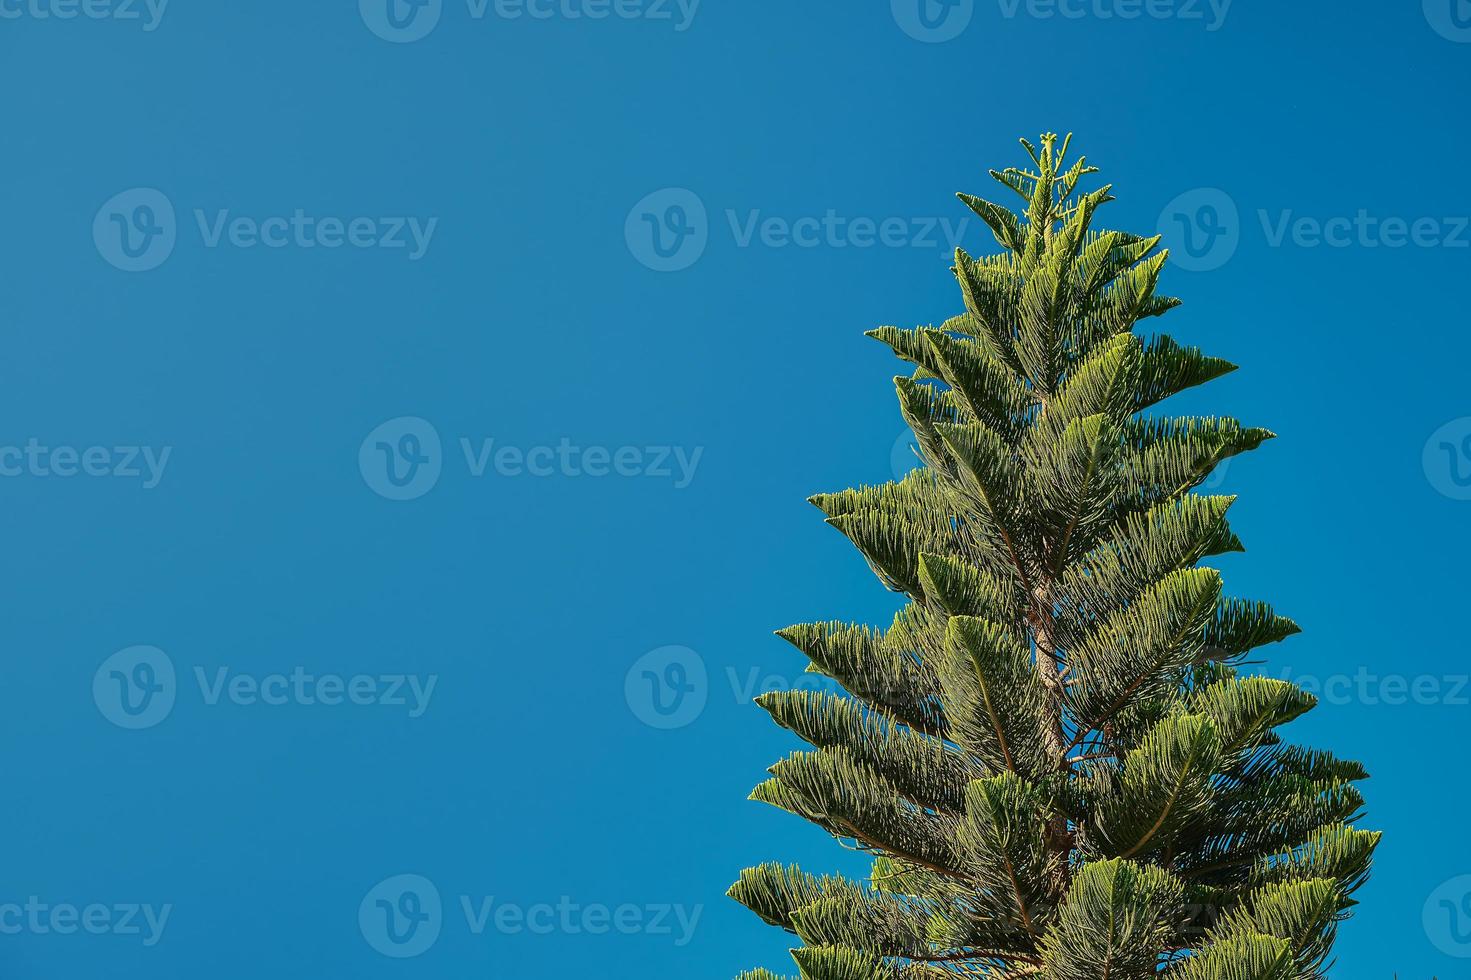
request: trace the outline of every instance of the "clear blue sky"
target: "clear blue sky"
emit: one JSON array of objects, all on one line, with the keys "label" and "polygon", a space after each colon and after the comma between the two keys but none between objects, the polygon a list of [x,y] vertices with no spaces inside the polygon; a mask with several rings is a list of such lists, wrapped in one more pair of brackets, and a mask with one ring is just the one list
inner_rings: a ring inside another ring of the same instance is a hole
[{"label": "clear blue sky", "polygon": [[254,3],[0,0],[0,80],[6,93],[0,246],[0,512],[6,516],[0,738],[7,762],[0,818],[0,973],[13,980],[113,976],[171,978],[728,977],[744,967],[785,967],[785,939],[722,896],[742,866],[773,858],[827,871],[855,863],[822,833],[744,797],[793,742],[748,701],[762,684],[798,681],[802,660],[770,631],[806,619],[886,620],[895,605],[805,495],[891,477],[900,424],[889,379],[899,367],[863,329],[937,321],[957,311],[947,243],[990,247],[952,192],[994,193],[984,169],[1018,163],[1017,136],[1066,130],[1117,187],[1110,226],[1167,233],[1182,253],[1165,286],[1186,300],[1167,328],[1243,366],[1178,407],[1235,414],[1282,436],[1223,475],[1248,552],[1225,563],[1230,590],[1271,601],[1305,627],[1260,669],[1325,685],[1330,697],[1294,734],[1368,763],[1370,824],[1388,833],[1357,919],[1342,932],[1338,978],[1461,976],[1471,951],[1471,862],[1461,825],[1471,797],[1456,751],[1471,715],[1464,609],[1471,530],[1467,286],[1471,263],[1465,98],[1471,76],[1471,13],[1464,2],[1120,0],[810,3],[624,0]]}]

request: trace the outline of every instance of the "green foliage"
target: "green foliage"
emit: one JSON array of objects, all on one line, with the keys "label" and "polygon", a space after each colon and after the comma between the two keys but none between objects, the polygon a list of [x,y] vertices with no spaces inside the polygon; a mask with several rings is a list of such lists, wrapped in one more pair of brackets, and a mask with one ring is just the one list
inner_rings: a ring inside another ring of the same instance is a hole
[{"label": "green foliage", "polygon": [[[870,331],[913,369],[895,380],[901,414],[914,432],[924,465],[898,481],[810,498],[888,587],[909,600],[887,629],[827,622],[792,626],[779,633],[848,693],[774,692],[757,700],[775,721],[813,747],[777,763],[751,797],[801,816],[876,858],[866,883],[769,864],[746,870],[729,895],[804,944],[792,954],[803,980],[929,980],[955,976],[1060,980],[1314,980],[1325,973],[1335,932],[1367,877],[1378,834],[1352,829],[1362,807],[1360,765],[1282,741],[1277,729],[1315,706],[1314,698],[1289,682],[1236,673],[1247,653],[1298,631],[1266,603],[1226,596],[1220,574],[1200,561],[1243,548],[1226,519],[1234,498],[1193,493],[1221,461],[1256,448],[1273,434],[1228,418],[1150,415],[1162,400],[1234,370],[1234,365],[1160,335],[1140,336],[1138,324],[1179,304],[1155,292],[1166,257],[1157,240],[1094,227],[1111,189],[1079,190],[1092,169],[1049,134],[1026,148],[1033,166],[991,173],[1023,202],[1019,211],[963,194],[960,199],[988,226],[1003,251],[977,258],[957,250],[953,269],[965,309],[938,326]],[[761,969],[743,980],[783,980]]]}]

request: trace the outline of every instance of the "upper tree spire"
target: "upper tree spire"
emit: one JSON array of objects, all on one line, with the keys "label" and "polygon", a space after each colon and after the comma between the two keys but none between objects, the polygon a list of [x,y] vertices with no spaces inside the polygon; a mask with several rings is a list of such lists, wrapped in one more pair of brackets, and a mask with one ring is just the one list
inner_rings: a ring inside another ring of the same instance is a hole
[{"label": "upper tree spire", "polygon": [[835,690],[765,694],[757,703],[811,747],[776,764],[752,796],[806,818],[876,858],[866,883],[769,864],[744,871],[730,895],[804,942],[792,955],[806,980],[966,977],[1133,980],[1162,974],[1176,980],[1280,980],[1321,976],[1336,928],[1366,875],[1378,834],[1351,829],[1363,802],[1353,784],[1366,775],[1357,764],[1283,742],[1275,730],[1314,706],[1314,698],[1286,681],[1239,675],[1233,665],[1249,651],[1298,631],[1265,603],[1227,597],[1220,574],[1199,562],[1242,547],[1225,519],[1233,498],[1193,493],[1219,463],[1272,437],[1229,418],[1161,416],[1151,412],[1165,398],[1234,370],[1234,365],[1136,328],[1179,304],[1155,290],[1167,256],[1158,240],[1096,227],[1111,188],[1081,189],[1094,168],[1051,133],[1023,144],[1032,166],[990,172],[1024,203],[1020,211],[962,193],[1002,249],[977,258],[957,249],[954,267],[964,310],[938,326],[870,331],[913,367],[895,386],[926,465],[894,483],[814,496],[812,501],[855,546],[885,585],[910,599],[887,630],[820,622],[781,631]]}]

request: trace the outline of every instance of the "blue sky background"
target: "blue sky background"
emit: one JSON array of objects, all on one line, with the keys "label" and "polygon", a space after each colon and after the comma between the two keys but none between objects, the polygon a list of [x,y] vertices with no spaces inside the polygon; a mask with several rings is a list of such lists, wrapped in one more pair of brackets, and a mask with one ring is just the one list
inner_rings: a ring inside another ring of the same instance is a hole
[{"label": "blue sky background", "polygon": [[[901,427],[889,380],[899,367],[863,329],[929,323],[957,312],[944,219],[972,252],[993,247],[952,193],[1001,194],[984,170],[1020,162],[1017,136],[1066,130],[1117,187],[1109,226],[1166,233],[1183,252],[1165,287],[1186,299],[1166,329],[1244,366],[1174,407],[1235,414],[1282,436],[1223,475],[1248,552],[1224,562],[1231,591],[1271,600],[1306,627],[1261,668],[1331,692],[1295,736],[1367,762],[1371,824],[1388,833],[1358,916],[1341,936],[1336,977],[1458,977],[1471,950],[1471,861],[1460,825],[1471,800],[1456,752],[1471,714],[1464,604],[1471,511],[1466,287],[1471,240],[1464,96],[1471,76],[1471,10],[1464,1],[1179,4],[961,2],[836,4],[560,0],[547,19],[451,0],[390,22],[380,1],[133,4],[58,0],[0,0],[0,80],[7,94],[0,245],[0,448],[6,684],[0,685],[0,743],[7,747],[0,905],[47,904],[34,922],[0,910],[0,974],[15,980],[109,976],[172,978],[726,977],[755,965],[786,969],[786,939],[722,896],[742,866],[774,858],[832,871],[855,863],[819,831],[744,797],[793,742],[748,701],[764,683],[793,684],[803,660],[770,631],[806,619],[887,620],[895,604],[804,497],[890,476]],[[438,934],[410,959],[380,955],[376,904],[405,873],[430,881],[442,904]],[[358,705],[209,695],[218,677],[292,675],[364,680]],[[149,680],[168,689],[149,716],[123,713],[116,679]],[[436,686],[418,717],[391,690],[402,675]],[[644,671],[691,688],[661,716]],[[394,223],[411,217],[432,231],[418,257]],[[155,481],[127,447],[170,452]],[[136,903],[170,915],[151,938]],[[493,914],[478,935],[460,902]],[[403,465],[388,482],[379,442]]]}]

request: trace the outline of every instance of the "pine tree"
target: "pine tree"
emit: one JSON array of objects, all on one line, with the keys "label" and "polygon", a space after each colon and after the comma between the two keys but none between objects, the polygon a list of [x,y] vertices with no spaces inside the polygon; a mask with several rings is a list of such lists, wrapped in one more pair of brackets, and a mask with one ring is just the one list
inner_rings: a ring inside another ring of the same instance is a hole
[{"label": "pine tree", "polygon": [[[1220,574],[1199,561],[1243,548],[1225,520],[1233,498],[1192,493],[1224,459],[1254,449],[1273,434],[1229,418],[1156,416],[1149,411],[1165,398],[1233,371],[1235,366],[1160,335],[1141,339],[1134,327],[1179,305],[1155,291],[1166,257],[1158,239],[1093,228],[1110,189],[1079,190],[1095,167],[1066,161],[1069,139],[1022,143],[1033,165],[990,173],[1025,203],[1021,214],[962,193],[1004,250],[993,256],[954,256],[965,311],[937,327],[870,331],[914,369],[894,382],[923,464],[899,481],[810,498],[886,584],[909,599],[887,630],[828,622],[779,630],[836,689],[769,693],[757,700],[775,721],[813,746],[777,763],[751,797],[803,817],[875,859],[866,883],[770,863],[746,870],[729,895],[805,944],[791,953],[806,980],[1041,977],[1051,980],[1273,980],[1324,976],[1335,931],[1367,875],[1379,834],[1352,829],[1362,807],[1360,765],[1282,741],[1274,729],[1313,708],[1315,700],[1291,682],[1237,673],[1246,653],[1299,631],[1264,602],[1223,597]],[[761,969],[740,980],[778,980]]]}]

